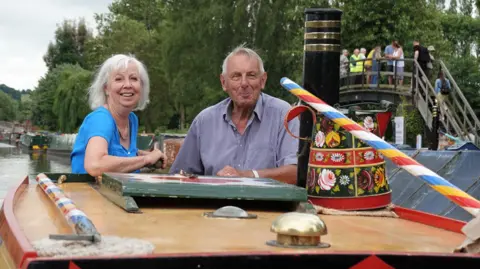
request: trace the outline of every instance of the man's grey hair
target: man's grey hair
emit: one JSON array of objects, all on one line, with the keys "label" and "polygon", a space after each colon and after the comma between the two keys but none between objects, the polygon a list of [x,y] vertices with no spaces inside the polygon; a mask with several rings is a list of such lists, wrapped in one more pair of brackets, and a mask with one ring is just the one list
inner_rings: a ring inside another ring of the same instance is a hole
[{"label": "man's grey hair", "polygon": [[222,74],[225,75],[227,74],[227,63],[229,59],[233,56],[238,55],[245,55],[249,57],[250,58],[255,58],[258,60],[260,73],[262,74],[265,72],[263,62],[260,56],[252,49],[245,47],[245,44],[242,44],[238,46],[227,55],[223,62],[222,67]]},{"label": "man's grey hair", "polygon": [[365,48],[361,48],[360,51],[362,52],[366,52],[366,49]]},{"label": "man's grey hair", "polygon": [[88,91],[89,97],[89,104],[91,109],[94,110],[99,107],[104,105],[106,102],[106,94],[104,89],[108,82],[109,76],[115,71],[126,69],[131,62],[137,66],[141,83],[141,96],[137,105],[133,110],[143,110],[149,102],[149,98],[150,84],[148,74],[145,66],[132,55],[117,54],[110,57],[101,65],[93,82]]}]

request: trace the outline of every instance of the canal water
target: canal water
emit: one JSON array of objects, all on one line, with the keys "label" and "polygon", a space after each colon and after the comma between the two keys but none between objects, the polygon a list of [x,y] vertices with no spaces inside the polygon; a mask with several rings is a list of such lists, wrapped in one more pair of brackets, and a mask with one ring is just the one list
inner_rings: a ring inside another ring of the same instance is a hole
[{"label": "canal water", "polygon": [[29,152],[21,148],[0,142],[0,204],[1,204],[8,191],[12,189],[17,184],[27,175],[32,179],[39,173],[44,172],[69,173],[71,170],[68,157],[61,158],[48,156],[46,153],[37,153]]}]

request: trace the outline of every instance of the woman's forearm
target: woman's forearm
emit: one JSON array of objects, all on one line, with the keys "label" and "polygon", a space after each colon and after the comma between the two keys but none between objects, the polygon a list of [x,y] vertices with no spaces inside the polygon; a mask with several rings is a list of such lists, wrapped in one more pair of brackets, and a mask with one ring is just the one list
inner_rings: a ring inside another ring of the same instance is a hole
[{"label": "woman's forearm", "polygon": [[138,156],[144,156],[149,154],[150,152],[151,151],[139,150],[138,151]]},{"label": "woman's forearm", "polygon": [[85,168],[88,173],[93,176],[99,176],[106,172],[112,172],[129,173],[139,169],[147,165],[146,156],[128,157],[119,157],[115,156],[105,155],[97,161],[85,162]]}]

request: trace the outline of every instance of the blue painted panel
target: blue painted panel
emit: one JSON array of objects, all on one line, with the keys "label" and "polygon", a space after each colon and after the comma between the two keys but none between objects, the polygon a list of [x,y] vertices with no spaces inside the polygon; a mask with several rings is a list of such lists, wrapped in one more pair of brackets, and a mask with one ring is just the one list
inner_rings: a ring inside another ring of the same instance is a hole
[{"label": "blue painted panel", "polygon": [[[465,191],[469,190],[477,182],[480,177],[480,152],[476,151],[460,151],[457,156],[452,159],[444,168],[437,172],[437,173],[456,186]],[[434,214],[441,215],[453,210],[453,203],[448,199],[425,184],[404,204],[402,206]],[[469,216],[455,210],[455,214],[463,218],[460,220],[467,220]]]},{"label": "blue painted panel", "polygon": [[[474,218],[473,217],[473,216],[462,208],[451,202],[451,206],[444,212],[441,214],[447,217],[464,221],[469,221]],[[476,180],[478,181],[466,192],[469,194],[474,197],[478,199],[480,199],[480,181]]]}]

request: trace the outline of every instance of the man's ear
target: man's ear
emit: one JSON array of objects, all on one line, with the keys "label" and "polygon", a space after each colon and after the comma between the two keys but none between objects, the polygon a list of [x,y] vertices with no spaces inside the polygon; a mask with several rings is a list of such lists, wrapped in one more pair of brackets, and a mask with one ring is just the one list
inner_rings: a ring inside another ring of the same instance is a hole
[{"label": "man's ear", "polygon": [[223,74],[220,74],[220,81],[223,89],[226,93],[226,82],[225,78]]},{"label": "man's ear", "polygon": [[266,84],[267,79],[268,75],[267,77],[267,72],[265,72],[261,75],[262,85],[262,89],[264,89]]}]

